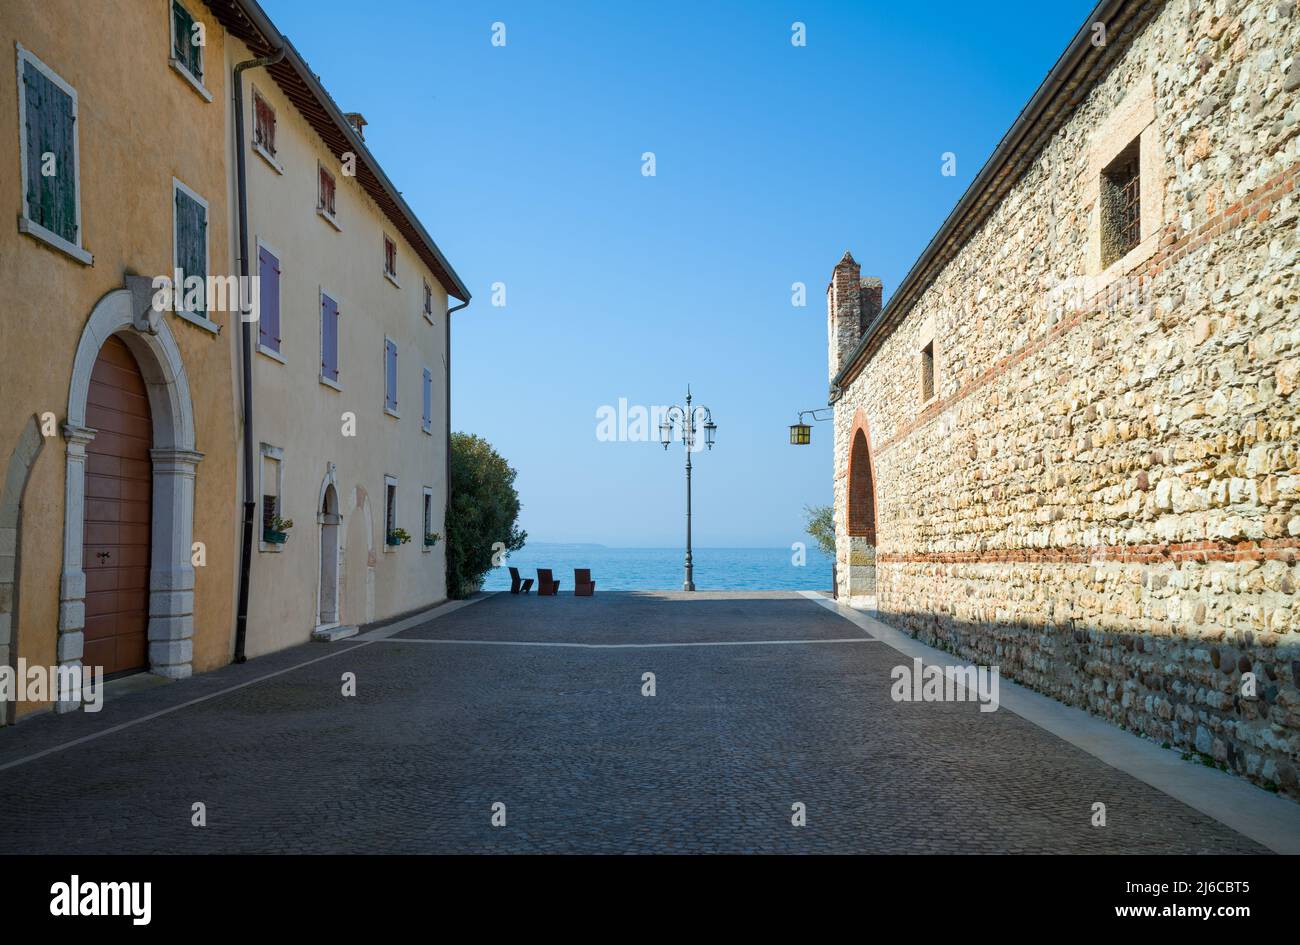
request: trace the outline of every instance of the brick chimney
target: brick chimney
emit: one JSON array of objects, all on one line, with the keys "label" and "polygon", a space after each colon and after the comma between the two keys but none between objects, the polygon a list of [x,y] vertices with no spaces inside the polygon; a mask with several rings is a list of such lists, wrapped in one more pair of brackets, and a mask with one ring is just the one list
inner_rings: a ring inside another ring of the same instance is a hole
[{"label": "brick chimney", "polygon": [[860,267],[847,250],[839,263],[835,266],[827,292],[828,312],[829,374],[832,380],[847,363],[864,333],[881,311],[883,290],[882,281],[874,277],[860,277]]}]

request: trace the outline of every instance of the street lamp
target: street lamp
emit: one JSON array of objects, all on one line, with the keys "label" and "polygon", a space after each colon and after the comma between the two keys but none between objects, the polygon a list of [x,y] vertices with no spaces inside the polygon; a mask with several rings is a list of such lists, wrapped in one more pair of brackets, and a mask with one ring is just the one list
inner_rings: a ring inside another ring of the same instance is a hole
[{"label": "street lamp", "polygon": [[833,412],[833,408],[819,408],[811,410],[806,410],[799,412],[797,424],[790,425],[790,445],[809,445],[811,441],[811,425],[804,422],[805,416],[812,416],[813,420],[818,422],[831,419],[831,417],[816,417],[817,412]]},{"label": "street lamp", "polygon": [[693,579],[693,563],[691,539],[691,500],[692,454],[698,447],[698,438],[702,429],[706,447],[711,450],[714,444],[717,426],[712,419],[709,408],[702,406],[692,407],[692,396],[688,385],[685,406],[673,405],[665,411],[659,428],[660,440],[666,451],[675,438],[679,438],[686,448],[686,540],[683,591],[693,592],[696,588]]}]

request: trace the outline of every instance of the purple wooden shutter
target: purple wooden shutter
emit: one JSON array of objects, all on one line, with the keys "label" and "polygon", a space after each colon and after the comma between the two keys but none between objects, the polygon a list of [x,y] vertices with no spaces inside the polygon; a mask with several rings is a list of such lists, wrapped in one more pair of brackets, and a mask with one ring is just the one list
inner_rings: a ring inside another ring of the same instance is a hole
[{"label": "purple wooden shutter", "polygon": [[337,381],[339,376],[338,363],[338,307],[336,302],[327,295],[322,294],[321,309],[321,340],[322,376],[332,381]]},{"label": "purple wooden shutter", "polygon": [[431,409],[432,377],[431,372],[428,368],[424,368],[422,377],[423,379],[423,406],[422,421],[424,428],[428,429],[431,422]]},{"label": "purple wooden shutter", "polygon": [[280,290],[279,281],[280,275],[279,260],[264,247],[259,249],[259,283],[260,287],[259,306],[259,344],[280,353]]},{"label": "purple wooden shutter", "polygon": [[397,351],[395,342],[385,339],[385,370],[386,392],[385,406],[391,410],[397,410]]}]

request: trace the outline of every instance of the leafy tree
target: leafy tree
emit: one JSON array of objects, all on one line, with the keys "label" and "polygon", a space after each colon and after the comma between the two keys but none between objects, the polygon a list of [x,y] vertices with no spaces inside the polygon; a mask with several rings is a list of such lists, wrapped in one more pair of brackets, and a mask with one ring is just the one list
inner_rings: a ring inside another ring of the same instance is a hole
[{"label": "leafy tree", "polygon": [[527,535],[515,526],[521,507],[514,483],[517,473],[486,440],[473,434],[453,433],[451,440],[451,467],[452,497],[447,516],[447,580],[449,597],[460,599],[474,592],[494,563],[493,558],[496,551],[516,551],[523,548]]},{"label": "leafy tree", "polygon": [[835,531],[832,506],[827,505],[820,506],[804,506],[807,533],[814,538],[818,546],[824,553],[833,558],[836,552],[835,541]]}]

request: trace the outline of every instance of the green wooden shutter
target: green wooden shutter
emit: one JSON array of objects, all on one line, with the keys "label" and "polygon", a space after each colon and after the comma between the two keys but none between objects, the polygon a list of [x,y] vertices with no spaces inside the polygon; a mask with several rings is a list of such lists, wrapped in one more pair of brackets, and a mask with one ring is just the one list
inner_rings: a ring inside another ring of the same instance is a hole
[{"label": "green wooden shutter", "polygon": [[[26,60],[23,73],[27,144],[27,176],[26,187],[29,217],[35,222],[72,243],[77,243],[77,193],[74,143],[76,131],[72,97]],[[42,174],[45,153],[54,154],[54,176],[47,177]]]},{"label": "green wooden shutter", "polygon": [[202,47],[194,44],[193,37],[194,19],[180,3],[173,0],[174,57],[184,65],[195,79],[202,81]]},{"label": "green wooden shutter", "polygon": [[[206,281],[206,209],[198,202],[177,188],[176,195],[176,211],[177,257],[184,281],[194,275]],[[207,316],[205,295],[199,305],[190,311],[201,316]],[[183,282],[180,290],[182,299],[187,295]]]}]

